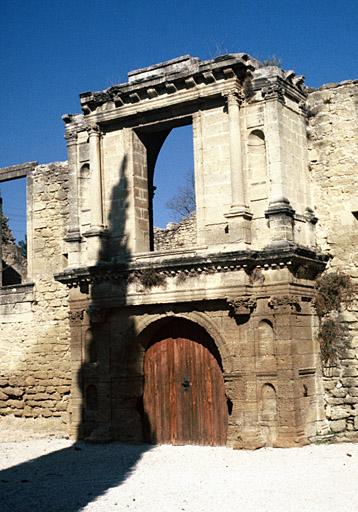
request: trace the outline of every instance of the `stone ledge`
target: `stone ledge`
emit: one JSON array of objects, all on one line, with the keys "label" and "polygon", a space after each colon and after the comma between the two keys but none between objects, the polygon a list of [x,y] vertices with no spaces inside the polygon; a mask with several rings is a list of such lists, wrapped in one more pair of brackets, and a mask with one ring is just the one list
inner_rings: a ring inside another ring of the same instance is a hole
[{"label": "stone ledge", "polygon": [[6,167],[0,168],[0,181],[2,181],[24,177],[33,171],[38,164],[35,160],[31,162],[27,162]]},{"label": "stone ledge", "polygon": [[34,287],[34,283],[23,283],[25,284],[20,284],[5,286],[0,287],[0,305],[11,304],[22,302],[34,302],[33,291]]}]

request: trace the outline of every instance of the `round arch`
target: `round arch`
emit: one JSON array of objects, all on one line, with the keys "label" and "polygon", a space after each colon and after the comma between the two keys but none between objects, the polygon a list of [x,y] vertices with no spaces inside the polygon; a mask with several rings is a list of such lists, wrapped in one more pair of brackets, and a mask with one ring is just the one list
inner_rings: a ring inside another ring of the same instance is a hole
[{"label": "round arch", "polygon": [[146,340],[151,331],[155,331],[159,326],[159,322],[175,318],[180,319],[184,319],[200,326],[210,336],[218,351],[222,365],[222,369],[224,373],[229,372],[230,358],[230,353],[224,337],[215,324],[209,319],[205,313],[197,312],[181,312],[179,313],[159,314],[144,318],[140,322],[138,326],[137,342],[145,351],[146,345]]}]

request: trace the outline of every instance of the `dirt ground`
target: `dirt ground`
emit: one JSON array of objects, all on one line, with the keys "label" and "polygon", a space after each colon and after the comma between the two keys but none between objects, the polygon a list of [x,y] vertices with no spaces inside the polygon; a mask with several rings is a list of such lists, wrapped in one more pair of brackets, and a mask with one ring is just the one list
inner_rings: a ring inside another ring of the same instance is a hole
[{"label": "dirt ground", "polygon": [[0,443],[0,512],[73,512],[77,511],[96,512],[102,511],[225,512],[237,511],[250,512],[335,512],[339,511],[354,512],[358,511],[358,444],[311,445],[302,448],[282,449],[262,449],[255,451],[240,451],[223,448],[188,446],[183,447],[115,444],[99,445],[72,442],[64,439],[34,439],[27,441]]}]

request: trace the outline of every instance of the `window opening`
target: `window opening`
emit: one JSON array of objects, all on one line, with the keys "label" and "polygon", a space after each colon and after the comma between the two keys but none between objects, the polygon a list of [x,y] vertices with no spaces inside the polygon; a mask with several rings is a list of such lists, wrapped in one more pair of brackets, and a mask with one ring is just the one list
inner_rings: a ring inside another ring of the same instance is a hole
[{"label": "window opening", "polygon": [[22,283],[26,281],[27,273],[27,255],[26,212],[26,178],[20,178],[7,181],[0,182],[0,216],[1,220],[0,235],[0,253],[1,259],[0,285],[4,286],[8,286]]},{"label": "window opening", "polygon": [[196,235],[194,231],[196,226],[195,217],[195,198],[194,175],[193,140],[192,124],[172,129],[165,139],[156,160],[153,176],[149,176],[149,181],[152,185],[151,218],[152,234],[151,250],[169,250],[195,244]]}]

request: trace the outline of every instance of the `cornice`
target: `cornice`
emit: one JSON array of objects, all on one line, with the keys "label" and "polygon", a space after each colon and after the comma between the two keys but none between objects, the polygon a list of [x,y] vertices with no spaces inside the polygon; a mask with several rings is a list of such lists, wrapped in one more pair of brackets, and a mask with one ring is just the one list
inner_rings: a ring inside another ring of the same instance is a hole
[{"label": "cornice", "polygon": [[194,89],[198,86],[209,85],[217,82],[221,82],[236,77],[242,80],[249,74],[250,75],[258,66],[258,61],[245,54],[234,54],[230,55],[225,55],[211,61],[201,61],[198,59],[193,59],[187,56],[190,63],[189,67],[175,72],[162,74],[154,77],[150,76],[142,80],[133,80],[127,83],[118,84],[103,91],[93,92],[85,92],[80,94],[80,100],[82,109],[85,115],[89,114],[94,111],[100,106],[108,102],[113,102],[116,108],[120,108],[127,105],[136,104],[143,100],[152,100],[164,95],[172,95],[178,92]]},{"label": "cornice", "polygon": [[274,74],[266,76],[254,76],[252,83],[252,89],[253,93],[262,93],[257,97],[255,94],[255,100],[264,100],[277,99],[284,103],[286,97],[299,104],[306,101],[307,95],[303,85],[303,77],[297,77],[293,75],[282,72],[279,74]]},{"label": "cornice", "polygon": [[270,248],[260,251],[241,251],[229,253],[218,253],[208,256],[170,257],[152,261],[128,260],[128,262],[101,262],[94,266],[68,269],[55,275],[55,279],[71,287],[69,288],[106,281],[119,282],[124,280],[129,281],[139,278],[149,270],[164,278],[175,277],[181,274],[184,278],[204,274],[224,273],[242,270],[251,275],[255,269],[272,269],[289,268],[291,272],[299,278],[308,279],[313,279],[324,270],[328,259],[328,255],[318,254],[303,247],[295,245]]},{"label": "cornice", "polygon": [[187,55],[159,64],[131,72],[128,82],[115,85],[102,91],[90,91],[79,94],[83,114],[63,116],[67,130],[82,131],[87,120],[99,123],[108,123],[117,119],[134,116],[139,113],[173,106],[177,104],[197,103],[216,96],[225,95],[235,82],[237,91],[241,88],[248,103],[276,98],[283,102],[287,97],[300,104],[305,101],[307,94],[304,87],[304,80],[302,76],[298,76],[292,71],[285,71],[275,66],[263,66],[260,62],[246,54],[235,53],[218,57],[212,60],[204,61]]}]

